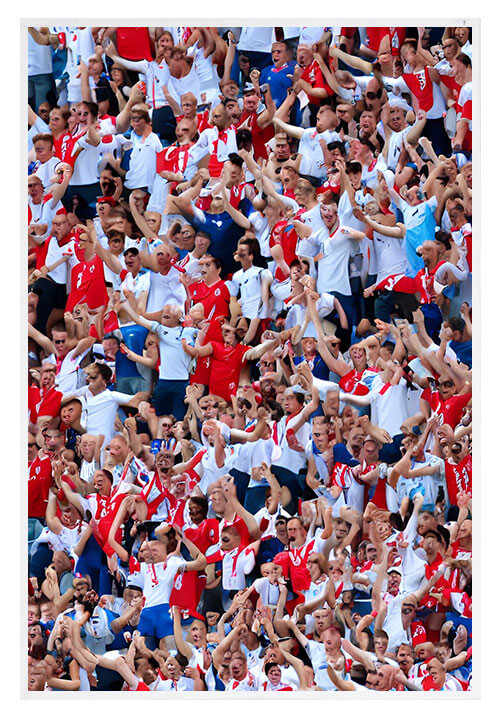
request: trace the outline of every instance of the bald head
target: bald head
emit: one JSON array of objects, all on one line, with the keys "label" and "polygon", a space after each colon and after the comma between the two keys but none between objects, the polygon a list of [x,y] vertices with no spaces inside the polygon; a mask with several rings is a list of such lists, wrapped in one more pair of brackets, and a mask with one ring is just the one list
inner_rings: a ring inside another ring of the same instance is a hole
[{"label": "bald head", "polygon": [[212,121],[215,126],[219,129],[223,129],[226,127],[228,118],[227,112],[225,107],[223,104],[219,104],[213,109],[212,114]]}]

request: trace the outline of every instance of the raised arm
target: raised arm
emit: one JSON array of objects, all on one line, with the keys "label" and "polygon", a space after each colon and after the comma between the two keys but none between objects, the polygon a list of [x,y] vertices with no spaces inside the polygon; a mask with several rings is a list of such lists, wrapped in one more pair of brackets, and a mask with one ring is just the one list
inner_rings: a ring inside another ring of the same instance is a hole
[{"label": "raised arm", "polygon": [[122,304],[122,308],[129,316],[133,321],[133,322],[146,328],[151,331],[153,323],[142,316],[138,315],[132,308],[128,300]]}]

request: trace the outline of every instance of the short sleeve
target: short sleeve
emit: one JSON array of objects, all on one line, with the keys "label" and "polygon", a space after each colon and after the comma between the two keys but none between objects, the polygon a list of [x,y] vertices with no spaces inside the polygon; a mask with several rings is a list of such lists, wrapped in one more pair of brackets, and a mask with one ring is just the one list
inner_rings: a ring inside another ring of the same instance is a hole
[{"label": "short sleeve", "polygon": [[233,275],[233,280],[229,281],[229,280],[225,281],[225,284],[229,292],[230,296],[234,297],[237,296],[239,288],[239,283],[234,282],[234,277]]},{"label": "short sleeve", "polygon": [[434,195],[426,201],[426,203],[430,210],[434,212],[436,210],[438,203],[437,197]]},{"label": "short sleeve", "polygon": [[117,391],[110,391],[113,399],[117,404],[122,405],[128,405],[134,396],[129,394],[122,393]]},{"label": "short sleeve", "polygon": [[196,207],[195,208],[194,206],[193,211],[194,209],[193,220],[200,225],[202,225],[206,223],[206,217],[203,211]]}]

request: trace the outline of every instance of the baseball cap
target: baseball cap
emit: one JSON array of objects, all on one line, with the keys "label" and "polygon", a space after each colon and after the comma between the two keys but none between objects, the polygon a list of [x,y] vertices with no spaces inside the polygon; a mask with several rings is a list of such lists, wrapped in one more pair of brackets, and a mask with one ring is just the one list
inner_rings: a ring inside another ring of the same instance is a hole
[{"label": "baseball cap", "polygon": [[246,82],[244,87],[243,88],[243,94],[248,94],[250,93],[257,94],[257,91],[253,84],[249,82]]},{"label": "baseball cap", "polygon": [[401,567],[393,566],[387,570],[387,574],[394,572],[398,573],[402,578],[402,574],[403,575]]},{"label": "baseball cap", "polygon": [[138,255],[139,254],[139,250],[137,247],[133,246],[131,246],[126,249],[123,254],[125,256],[126,254],[133,253],[134,255]]}]

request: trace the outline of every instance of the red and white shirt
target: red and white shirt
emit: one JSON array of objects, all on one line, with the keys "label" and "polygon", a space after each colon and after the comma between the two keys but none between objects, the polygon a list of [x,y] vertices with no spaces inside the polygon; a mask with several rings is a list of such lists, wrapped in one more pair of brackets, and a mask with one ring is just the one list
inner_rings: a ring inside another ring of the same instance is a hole
[{"label": "red and white shirt", "polygon": [[131,556],[129,566],[130,574],[139,581],[136,584],[143,587],[143,594],[145,598],[144,609],[160,605],[169,603],[176,576],[178,572],[182,572],[186,565],[186,561],[181,557],[173,555],[163,562],[151,563],[139,562]]},{"label": "red and white shirt", "polygon": [[258,691],[258,684],[256,679],[253,674],[248,671],[244,678],[239,681],[231,678],[226,686],[225,691]]}]

